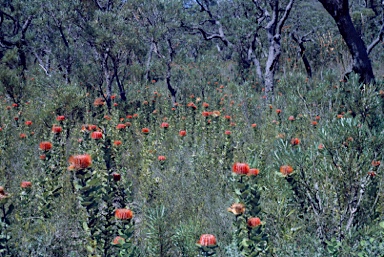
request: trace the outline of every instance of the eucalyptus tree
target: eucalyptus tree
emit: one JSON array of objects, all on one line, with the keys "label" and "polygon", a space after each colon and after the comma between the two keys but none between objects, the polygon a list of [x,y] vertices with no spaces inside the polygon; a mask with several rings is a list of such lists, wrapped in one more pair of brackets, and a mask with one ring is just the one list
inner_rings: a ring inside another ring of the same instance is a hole
[{"label": "eucalyptus tree", "polygon": [[28,68],[28,43],[30,40],[30,26],[35,16],[35,12],[36,10],[32,4],[23,4],[22,1],[14,1],[2,0],[0,3],[1,8],[0,9],[0,83],[6,92],[8,96],[12,98],[15,103],[18,103],[23,94],[23,89],[26,78],[26,71]]},{"label": "eucalyptus tree", "polygon": [[284,0],[262,1],[258,0],[248,1],[218,1],[196,0],[194,6],[195,10],[194,15],[189,23],[183,26],[192,33],[198,32],[205,40],[220,42],[218,49],[229,48],[239,56],[239,63],[244,67],[253,65],[256,73],[259,79],[265,86],[265,93],[267,97],[272,97],[275,84],[275,75],[278,68],[279,59],[281,55],[281,36],[283,28],[293,7],[294,0]]}]

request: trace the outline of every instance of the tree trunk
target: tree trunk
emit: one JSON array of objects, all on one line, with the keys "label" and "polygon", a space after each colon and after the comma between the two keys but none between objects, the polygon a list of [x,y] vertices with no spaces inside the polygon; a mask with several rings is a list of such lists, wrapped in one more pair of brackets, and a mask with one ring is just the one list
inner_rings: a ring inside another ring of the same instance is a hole
[{"label": "tree trunk", "polygon": [[327,11],[334,19],[338,27],[339,31],[343,38],[352,56],[352,71],[360,76],[359,83],[374,83],[375,78],[373,72],[370,59],[368,57],[367,49],[363,41],[356,30],[354,26],[351,18],[349,12],[349,7],[348,0],[319,0]]}]

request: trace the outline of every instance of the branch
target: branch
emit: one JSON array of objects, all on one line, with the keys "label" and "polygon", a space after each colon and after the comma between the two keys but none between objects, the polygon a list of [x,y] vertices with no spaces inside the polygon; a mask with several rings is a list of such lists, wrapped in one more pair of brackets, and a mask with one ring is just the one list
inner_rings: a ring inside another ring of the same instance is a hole
[{"label": "branch", "polygon": [[367,54],[369,55],[375,46],[378,45],[379,42],[383,40],[384,32],[384,22],[383,24],[378,35],[375,40],[373,40],[369,46],[367,48]]},{"label": "branch", "polygon": [[284,11],[284,13],[277,26],[278,32],[280,35],[283,25],[284,27],[284,24],[288,17],[292,8],[294,0],[290,0],[286,7]]}]

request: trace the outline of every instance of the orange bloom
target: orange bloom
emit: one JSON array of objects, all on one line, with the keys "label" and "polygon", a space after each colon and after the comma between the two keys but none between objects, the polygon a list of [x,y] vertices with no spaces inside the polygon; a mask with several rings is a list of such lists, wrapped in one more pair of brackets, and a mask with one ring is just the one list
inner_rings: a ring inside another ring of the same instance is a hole
[{"label": "orange bloom", "polygon": [[215,236],[211,234],[202,234],[200,237],[199,241],[197,243],[198,245],[203,246],[209,247],[216,246],[217,244],[217,242]]},{"label": "orange bloom", "polygon": [[52,143],[48,142],[49,141],[44,141],[40,143],[39,146],[42,151],[48,151],[52,149]]},{"label": "orange bloom", "polygon": [[252,129],[253,128],[256,128],[258,126],[256,125],[258,124],[255,123],[251,124]]},{"label": "orange bloom", "polygon": [[64,121],[65,120],[65,116],[61,115],[59,116],[57,116],[56,119],[58,121]]},{"label": "orange bloom", "polygon": [[96,107],[102,106],[106,103],[105,102],[103,98],[96,98],[94,101],[93,105]]},{"label": "orange bloom", "polygon": [[142,133],[147,134],[150,132],[149,128],[142,128]]},{"label": "orange bloom", "polygon": [[116,236],[113,240],[112,244],[115,245],[123,245],[125,243],[125,239],[124,238],[120,236]]},{"label": "orange bloom", "polygon": [[301,144],[300,143],[300,139],[298,138],[292,138],[291,141],[291,145],[293,146]]},{"label": "orange bloom", "polygon": [[218,110],[214,111],[213,111],[211,115],[214,117],[219,117],[221,115],[220,111],[216,111]]},{"label": "orange bloom", "polygon": [[18,136],[22,139],[26,138],[26,134],[24,133],[22,133]]},{"label": "orange bloom", "polygon": [[186,136],[187,134],[188,133],[184,130],[180,130],[182,131],[179,131],[179,135],[182,137]]},{"label": "orange bloom", "polygon": [[126,118],[128,119],[132,119],[134,117],[131,115],[127,115]]},{"label": "orange bloom", "polygon": [[252,217],[247,220],[247,225],[252,228],[256,227],[260,225],[261,225],[261,221],[260,218],[256,217]]},{"label": "orange bloom", "polygon": [[31,188],[32,187],[32,183],[29,181],[22,181],[20,186],[22,187],[20,188]]},{"label": "orange bloom", "polygon": [[168,128],[169,128],[169,124],[167,122],[163,122],[163,124],[162,122],[160,127],[165,129]]},{"label": "orange bloom", "polygon": [[52,130],[52,131],[54,134],[58,134],[62,132],[63,128],[62,130],[62,127],[55,125],[53,125]]},{"label": "orange bloom", "polygon": [[79,170],[87,168],[91,165],[92,161],[91,156],[87,154],[83,154],[81,155],[77,155],[69,157],[69,164],[70,162],[69,170]]},{"label": "orange bloom", "polygon": [[234,164],[232,168],[233,172],[240,175],[245,175],[249,173],[250,169],[248,164],[244,163],[238,163],[238,162]]},{"label": "orange bloom", "polygon": [[377,167],[380,166],[381,162],[376,160],[373,160],[371,164],[373,167]]},{"label": "orange bloom", "polygon": [[126,125],[124,124],[118,124],[116,127],[116,129],[121,130],[125,129],[126,127]]},{"label": "orange bloom", "polygon": [[259,173],[259,169],[255,168],[251,168],[248,173],[247,175],[250,176],[257,176]]},{"label": "orange bloom", "polygon": [[26,121],[25,122],[26,127],[27,126],[31,126],[32,125],[32,121],[28,121],[30,120]]},{"label": "orange bloom", "polygon": [[133,212],[131,210],[127,209],[116,209],[115,214],[115,218],[122,220],[129,220],[133,218]]},{"label": "orange bloom", "polygon": [[91,124],[89,125],[88,126],[88,130],[90,131],[98,129],[97,128],[97,126],[92,124]]},{"label": "orange bloom", "polygon": [[285,176],[289,175],[293,172],[293,168],[291,166],[287,165],[284,165],[280,167],[280,172]]},{"label": "orange bloom", "polygon": [[193,109],[197,109],[197,106],[192,102],[191,102],[187,104],[187,107],[189,107]]},{"label": "orange bloom", "polygon": [[209,106],[209,104],[205,102],[204,101],[202,105],[204,108],[208,108]]},{"label": "orange bloom", "polygon": [[230,115],[226,115],[223,117],[227,120],[231,120],[231,116]]},{"label": "orange bloom", "polygon": [[102,132],[98,131],[95,131],[91,133],[91,138],[96,140],[98,139],[102,139],[103,135]]},{"label": "orange bloom", "polygon": [[120,146],[122,143],[123,142],[119,140],[115,140],[113,143],[114,146]]},{"label": "orange bloom", "polygon": [[245,206],[243,204],[239,203],[233,203],[235,204],[231,204],[233,205],[226,210],[230,212],[231,212],[236,215],[239,215],[244,214],[245,210]]},{"label": "orange bloom", "polygon": [[316,121],[312,121],[311,124],[313,126],[317,126],[318,124],[318,122]]},{"label": "orange bloom", "polygon": [[203,111],[202,114],[202,116],[207,117],[211,115],[211,112],[205,111]]}]

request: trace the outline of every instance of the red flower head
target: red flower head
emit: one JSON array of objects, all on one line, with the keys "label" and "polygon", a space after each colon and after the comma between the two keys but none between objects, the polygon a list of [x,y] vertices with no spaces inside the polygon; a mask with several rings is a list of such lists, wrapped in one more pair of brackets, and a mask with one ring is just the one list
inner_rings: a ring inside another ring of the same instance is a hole
[{"label": "red flower head", "polygon": [[26,134],[24,133],[22,133],[18,136],[22,139],[26,138]]},{"label": "red flower head", "polygon": [[134,117],[131,115],[127,115],[126,118],[128,119],[132,119]]},{"label": "red flower head", "polygon": [[261,225],[261,221],[260,218],[256,217],[252,217],[247,220],[247,225],[252,228],[256,227],[260,225]]},{"label": "red flower head", "polygon": [[116,181],[116,182],[121,180],[121,174],[117,173],[114,172],[112,175],[113,176],[113,180]]},{"label": "red flower head", "polygon": [[231,116],[227,115],[225,115],[224,118],[229,121],[230,119],[231,121]]},{"label": "red flower head", "polygon": [[22,181],[20,185],[22,189],[23,188],[31,188],[32,187],[32,183],[29,181]]},{"label": "red flower head", "polygon": [[163,122],[163,124],[162,122],[160,127],[165,129],[168,128],[169,128],[169,124],[167,122]]},{"label": "red flower head", "polygon": [[203,246],[209,247],[216,246],[217,244],[217,242],[215,236],[211,234],[202,234],[200,237],[199,241],[197,243],[198,245]]},{"label": "red flower head", "polygon": [[150,132],[149,128],[142,128],[142,133],[147,134]]},{"label": "red flower head", "polygon": [[295,120],[294,116],[289,116],[288,120],[290,121],[294,121]]},{"label": "red flower head", "polygon": [[281,109],[276,109],[276,113],[279,114],[282,112]]},{"label": "red flower head", "polygon": [[247,175],[250,176],[257,176],[259,173],[259,169],[255,168],[251,168],[248,173]]},{"label": "red flower head", "polygon": [[236,216],[241,215],[245,213],[245,206],[243,204],[239,203],[235,203],[231,205],[232,206],[227,209],[230,213],[231,212],[236,215]]},{"label": "red flower head", "polygon": [[59,121],[64,121],[65,120],[65,116],[64,115],[60,115],[56,117],[56,120]]},{"label": "red flower head", "polygon": [[47,141],[44,141],[39,144],[39,148],[43,151],[48,151],[52,149],[52,143]]},{"label": "red flower head", "polygon": [[204,108],[208,108],[209,106],[209,104],[205,102],[204,101],[202,105]]},{"label": "red flower head", "polygon": [[187,134],[188,133],[184,130],[180,130],[179,133],[179,134],[181,137],[185,137]]},{"label": "red flower head", "polygon": [[69,161],[70,165],[68,169],[71,170],[78,170],[87,168],[91,165],[92,161],[91,156],[87,154],[82,154],[84,155],[79,155],[71,156],[69,159]]},{"label": "red flower head", "polygon": [[129,220],[133,218],[133,212],[131,210],[127,209],[116,209],[115,214],[115,218],[122,220]]},{"label": "red flower head", "polygon": [[233,172],[240,175],[245,175],[249,173],[250,169],[248,164],[244,163],[238,163],[238,162],[234,164],[232,168]]},{"label": "red flower head", "polygon": [[120,130],[124,130],[126,127],[126,125],[124,124],[118,124],[116,127],[116,129]]},{"label": "red flower head", "polygon": [[301,144],[300,143],[300,139],[298,138],[292,138],[291,141],[291,145],[293,146]]},{"label": "red flower head", "polygon": [[103,98],[96,98],[94,101],[93,105],[96,107],[103,106],[105,103]]},{"label": "red flower head", "polygon": [[211,114],[211,112],[207,111],[203,111],[202,114],[202,116],[207,117],[209,117]]},{"label": "red flower head", "polygon": [[115,100],[116,96],[117,95],[111,95],[110,98],[111,100]]},{"label": "red flower head", "polygon": [[377,167],[380,166],[381,162],[376,160],[373,160],[371,164],[373,167]]},{"label": "red flower head", "polygon": [[14,108],[18,107],[18,104],[17,103],[13,103],[12,105]]},{"label": "red flower head", "polygon": [[63,128],[62,130],[62,127],[55,125],[53,125],[52,130],[52,131],[54,134],[58,134],[62,132]]},{"label": "red flower head", "polygon": [[125,243],[125,239],[124,238],[120,236],[116,236],[113,240],[112,244],[115,245],[123,245]]},{"label": "red flower head", "polygon": [[102,139],[103,135],[102,132],[98,131],[95,131],[91,133],[91,138],[96,140],[101,139]]},{"label": "red flower head", "polygon": [[91,131],[98,129],[97,128],[97,126],[92,124],[88,125],[88,130]]},{"label": "red flower head", "polygon": [[252,128],[256,128],[257,126],[257,124],[253,123],[255,124],[251,124],[251,126]]},{"label": "red flower head", "polygon": [[32,121],[28,121],[30,120],[26,121],[25,122],[26,127],[27,126],[31,126],[32,125]]},{"label": "red flower head", "polygon": [[197,110],[197,106],[192,102],[191,102],[187,104],[187,107],[189,107],[195,110],[196,108]]},{"label": "red flower head", "polygon": [[280,167],[280,172],[285,176],[289,175],[293,172],[293,168],[291,166],[287,165],[284,165]]},{"label": "red flower head", "polygon": [[158,160],[161,161],[165,161],[166,159],[166,157],[164,156],[158,156]]},{"label": "red flower head", "polygon": [[114,146],[120,146],[122,143],[123,142],[119,140],[115,140],[113,143]]},{"label": "red flower head", "polygon": [[231,131],[227,130],[224,132],[224,134],[229,136],[230,134],[231,136]]},{"label": "red flower head", "polygon": [[318,124],[318,122],[316,121],[311,121],[311,125],[313,126],[317,126]]}]

